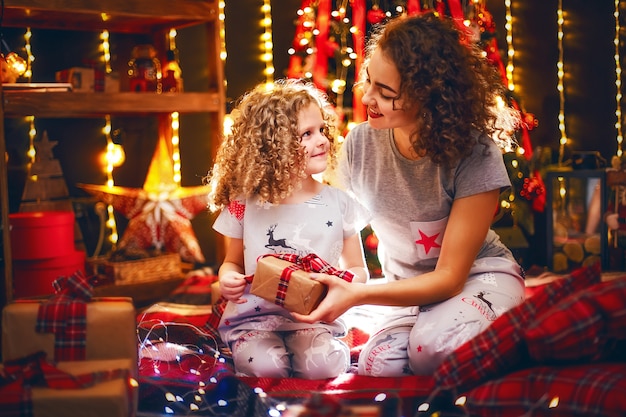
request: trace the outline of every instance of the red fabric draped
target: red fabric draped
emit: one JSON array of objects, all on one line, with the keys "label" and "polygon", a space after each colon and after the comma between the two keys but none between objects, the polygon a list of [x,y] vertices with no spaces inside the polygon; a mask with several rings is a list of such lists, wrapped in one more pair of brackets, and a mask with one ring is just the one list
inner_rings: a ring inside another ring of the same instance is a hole
[{"label": "red fabric draped", "polygon": [[[353,34],[353,39],[354,49],[357,53],[357,57],[355,61],[355,81],[358,80],[359,72],[363,63],[365,50],[366,15],[366,0],[355,0],[353,4],[352,14],[353,26],[357,29]],[[353,115],[352,120],[358,123],[366,120],[366,114],[365,107],[361,100],[362,96],[362,92],[360,88],[353,88]]]}]

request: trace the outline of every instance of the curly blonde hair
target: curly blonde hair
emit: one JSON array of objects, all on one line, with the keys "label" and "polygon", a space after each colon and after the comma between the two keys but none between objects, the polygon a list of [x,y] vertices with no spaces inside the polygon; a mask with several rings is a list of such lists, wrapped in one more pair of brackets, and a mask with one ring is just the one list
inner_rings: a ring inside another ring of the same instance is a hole
[{"label": "curly blonde hair", "polygon": [[299,184],[298,180],[306,177],[305,170],[307,162],[298,131],[298,117],[301,110],[313,103],[319,105],[325,125],[325,133],[331,144],[330,159],[335,157],[334,147],[336,130],[336,115],[325,94],[309,82],[293,79],[281,79],[268,86],[261,84],[242,96],[232,113],[233,123],[231,133],[224,137],[217,152],[213,168],[205,178],[205,182],[211,186],[209,197],[209,210],[214,211],[222,209],[236,199],[258,197],[258,202],[276,204],[291,194]]}]

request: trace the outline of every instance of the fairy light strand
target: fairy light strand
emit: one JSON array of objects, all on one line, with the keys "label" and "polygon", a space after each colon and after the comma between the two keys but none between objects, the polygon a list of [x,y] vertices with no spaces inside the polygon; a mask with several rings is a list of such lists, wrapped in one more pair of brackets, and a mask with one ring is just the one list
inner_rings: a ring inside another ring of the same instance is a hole
[{"label": "fairy light strand", "polygon": [[263,51],[262,60],[265,64],[264,74],[267,84],[272,84],[274,80],[274,74],[275,70],[273,62],[273,43],[272,26],[271,7],[270,0],[264,0],[261,10],[263,14],[263,18],[261,22],[264,32],[261,37],[261,50]]},{"label": "fairy light strand", "polygon": [[[104,157],[105,165],[106,183],[109,188],[115,185],[113,174],[113,169],[123,161],[123,151],[120,146],[114,143],[111,136],[112,128],[111,116],[108,113],[105,117],[105,124],[103,128],[103,132],[106,142],[105,159]],[[104,64],[106,74],[111,72],[111,61],[109,37],[109,32],[105,28],[100,35],[100,50],[102,54],[101,58]],[[108,238],[114,249],[119,238],[113,206],[109,204],[107,207],[107,216],[106,225],[110,233]],[[107,21],[107,15],[102,16],[103,21]]]},{"label": "fairy light strand", "polygon": [[514,71],[514,58],[515,52],[513,44],[513,27],[512,8],[512,4],[511,0],[505,0],[505,8],[506,6],[505,17],[506,40],[507,46],[507,62],[506,69],[507,87],[511,92],[515,91],[515,86],[513,77]]},{"label": "fairy light strand", "polygon": [[558,53],[557,72],[558,82],[557,89],[559,93],[560,105],[558,120],[558,124],[561,135],[559,145],[559,154],[558,165],[562,166],[564,159],[565,146],[568,141],[566,133],[564,110],[565,97],[564,96],[564,85],[563,81],[564,77],[563,38],[564,35],[563,30],[564,19],[563,15],[562,0],[558,0],[557,19],[558,31],[557,35],[558,47]]},{"label": "fairy light strand", "polygon": [[[27,55],[26,64],[26,70],[23,75],[27,80],[27,82],[31,82],[32,76],[32,68],[35,58],[32,52],[31,44],[32,32],[30,27],[27,27],[24,35],[25,45],[24,47]],[[35,118],[33,114],[26,117],[26,121],[29,126],[28,134],[29,138],[29,146],[27,154],[31,164],[35,162],[36,156],[36,150],[34,146],[34,142],[37,132],[35,125]]]},{"label": "fairy light strand", "polygon": [[[173,180],[177,187],[181,187],[181,160],[179,143],[180,144],[179,130],[180,124],[180,117],[179,112],[174,112],[170,113],[170,123],[172,135],[170,140],[172,149],[173,175]],[[168,32],[169,48],[172,52],[177,50],[176,39],[177,33],[176,29],[172,28]]]},{"label": "fairy light strand", "polygon": [[[113,172],[116,150],[118,150],[113,141],[111,135],[112,126],[111,121],[111,116],[107,114],[105,117],[105,125],[103,130],[106,140],[105,170],[107,178],[107,186],[112,187],[114,186]],[[114,248],[117,243],[119,237],[118,235],[113,206],[109,204],[107,207],[107,218],[106,225],[110,232],[109,239]]]},{"label": "fairy light strand", "polygon": [[103,30],[100,36],[101,42],[102,58],[104,62],[105,66],[105,72],[108,74],[112,72],[110,60],[111,60],[109,39],[110,35],[108,30]]},{"label": "fairy light strand", "polygon": [[623,153],[622,146],[623,141],[622,124],[622,117],[621,104],[622,96],[620,52],[619,53],[620,39],[620,29],[621,31],[620,23],[619,0],[615,0],[615,9],[614,13],[615,21],[615,36],[614,40],[615,52],[614,59],[615,57],[615,72],[616,78],[615,82],[616,86],[616,123],[615,125],[617,132],[616,140],[617,144],[616,156],[621,157]]}]

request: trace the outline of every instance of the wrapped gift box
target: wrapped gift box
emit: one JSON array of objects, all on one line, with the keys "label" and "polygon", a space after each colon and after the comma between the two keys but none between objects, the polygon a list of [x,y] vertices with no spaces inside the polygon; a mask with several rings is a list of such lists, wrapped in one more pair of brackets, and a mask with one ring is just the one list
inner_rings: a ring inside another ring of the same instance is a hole
[{"label": "wrapped gift box", "polygon": [[[68,416],[103,417],[127,417],[136,415],[138,394],[136,387],[130,386],[128,378],[121,377],[98,383],[92,386],[78,389],[56,389],[35,386],[31,388],[32,417],[64,417]],[[131,359],[110,359],[108,360],[80,361],[59,362],[54,364],[57,369],[76,376],[94,372],[121,369],[128,369],[132,371],[136,366],[136,362]]]},{"label": "wrapped gift box", "polygon": [[[86,355],[85,360],[123,359],[128,358],[137,363],[136,313],[131,298],[125,297],[117,298],[94,298],[87,306]],[[2,317],[2,357],[3,361],[15,359],[40,351],[46,352],[47,358],[54,359],[55,349],[55,336],[51,333],[41,333],[35,332],[39,305],[46,300],[18,300],[4,307]]]},{"label": "wrapped gift box", "polygon": [[250,292],[271,302],[281,305],[290,311],[303,314],[307,314],[314,310],[324,297],[326,293],[326,286],[310,278],[310,273],[303,270],[296,270],[292,272],[285,289],[283,286],[282,280],[283,273],[286,269],[294,266],[293,263],[272,256],[268,256],[260,259],[257,264],[257,268],[251,286]]}]

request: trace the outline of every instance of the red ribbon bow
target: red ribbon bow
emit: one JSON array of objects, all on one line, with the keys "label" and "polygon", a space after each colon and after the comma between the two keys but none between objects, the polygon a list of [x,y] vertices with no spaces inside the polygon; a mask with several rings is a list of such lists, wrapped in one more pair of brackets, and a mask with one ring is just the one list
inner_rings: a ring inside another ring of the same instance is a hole
[{"label": "red ribbon bow", "polygon": [[55,360],[59,361],[76,360],[84,360],[86,356],[86,334],[87,328],[86,317],[87,303],[92,299],[93,288],[80,270],[69,277],[60,277],[54,281],[55,295],[39,306],[36,328],[37,333],[53,333],[55,337]]}]

